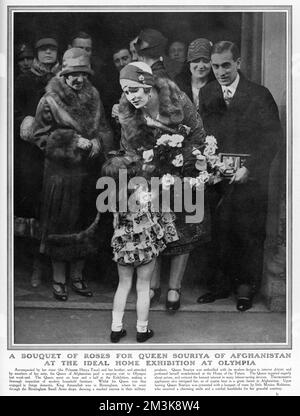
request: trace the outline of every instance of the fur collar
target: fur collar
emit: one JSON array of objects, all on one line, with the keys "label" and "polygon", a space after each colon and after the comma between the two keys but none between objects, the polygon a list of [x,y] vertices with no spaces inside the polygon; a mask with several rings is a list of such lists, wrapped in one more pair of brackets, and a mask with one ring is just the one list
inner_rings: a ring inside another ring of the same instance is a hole
[{"label": "fur collar", "polygon": [[58,73],[60,69],[60,66],[58,62],[57,62],[50,67],[49,66],[42,63],[36,58],[34,58],[33,63],[31,68],[31,72],[38,76],[43,76],[49,74],[54,74],[54,75]]},{"label": "fur collar", "polygon": [[[129,103],[124,94],[123,94],[120,101],[119,112],[119,120],[121,124],[123,133],[122,141],[130,148],[135,149],[142,146],[147,147],[153,145],[155,133],[152,128],[148,127],[146,124],[141,110],[137,110]],[[171,127],[176,127],[184,120],[184,111],[182,103],[182,93],[174,82],[166,78],[161,78],[157,77],[155,80],[154,88],[158,91],[159,107],[159,112],[161,116],[163,116],[165,125]]]},{"label": "fur collar", "polygon": [[88,136],[97,129],[99,125],[100,115],[100,104],[99,95],[97,91],[87,79],[84,82],[83,88],[78,92],[69,87],[65,82],[64,78],[58,75],[56,77],[52,78],[46,88],[46,92],[52,96],[58,105],[71,115],[72,118],[77,122],[81,129],[81,133]]},{"label": "fur collar", "polygon": [[[154,87],[158,92],[159,104],[159,111],[160,115],[164,117],[165,120],[167,120],[165,124],[170,126],[177,125],[183,121],[184,114],[181,101],[182,93],[174,82],[166,78],[159,78],[155,78],[155,82]],[[135,110],[133,106],[131,105],[123,94],[121,98],[120,105],[120,116],[126,117],[134,114],[138,117],[142,111],[138,110]]]}]

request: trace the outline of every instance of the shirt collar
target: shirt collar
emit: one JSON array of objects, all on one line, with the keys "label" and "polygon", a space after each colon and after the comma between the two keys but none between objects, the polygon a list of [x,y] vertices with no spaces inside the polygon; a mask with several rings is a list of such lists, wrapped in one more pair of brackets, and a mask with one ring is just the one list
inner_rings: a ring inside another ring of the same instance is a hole
[{"label": "shirt collar", "polygon": [[235,94],[240,78],[239,72],[238,74],[237,72],[237,77],[235,79],[231,84],[226,86],[222,86],[222,91],[224,95],[224,93],[228,88],[231,92],[233,97],[234,93]]}]

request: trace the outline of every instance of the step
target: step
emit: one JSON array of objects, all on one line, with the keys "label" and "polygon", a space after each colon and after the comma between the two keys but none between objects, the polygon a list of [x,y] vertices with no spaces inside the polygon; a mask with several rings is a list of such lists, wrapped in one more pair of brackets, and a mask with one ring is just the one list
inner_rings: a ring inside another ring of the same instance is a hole
[{"label": "step", "polygon": [[[69,296],[68,301],[64,302],[58,301],[53,298],[51,285],[50,282],[43,282],[38,288],[32,288],[28,280],[17,280],[14,289],[14,306],[17,308],[44,308],[69,309],[111,310],[113,298],[115,291],[110,285],[101,283],[93,282],[89,285],[93,292],[93,297],[87,298],[80,296],[69,289]],[[192,312],[232,312],[236,311],[236,302],[233,296],[225,299],[221,299],[209,304],[199,304],[195,301],[204,292],[204,288],[196,287],[186,286],[182,288],[181,305],[180,310]],[[260,296],[254,302],[253,307],[248,311],[253,313],[258,312],[270,312]],[[161,311],[165,310],[165,302],[167,291],[167,287],[163,286],[160,302],[152,306],[151,310]],[[134,288],[129,295],[126,307],[127,310],[135,310],[136,294]]]}]

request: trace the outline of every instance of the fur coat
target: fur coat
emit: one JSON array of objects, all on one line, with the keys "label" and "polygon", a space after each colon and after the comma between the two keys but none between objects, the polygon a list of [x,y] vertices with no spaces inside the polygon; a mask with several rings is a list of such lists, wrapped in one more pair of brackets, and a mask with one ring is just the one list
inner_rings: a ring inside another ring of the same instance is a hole
[{"label": "fur coat", "polygon": [[154,88],[158,91],[159,105],[159,112],[160,116],[163,121],[158,128],[148,127],[141,110],[135,108],[129,103],[124,94],[121,96],[119,111],[119,119],[122,128],[121,143],[121,148],[127,151],[134,151],[139,147],[151,148],[154,144],[158,135],[164,132],[175,132],[180,124],[186,125],[191,129],[187,140],[199,142],[205,141],[205,134],[202,121],[200,117],[192,103],[185,93],[180,90],[174,82],[166,78],[155,77],[155,83]]},{"label": "fur coat", "polygon": [[[84,83],[83,88],[78,92],[68,86],[63,77],[56,76],[48,84],[45,95],[40,100],[33,123],[26,128],[22,135],[36,145],[45,153],[45,166],[42,195],[40,224],[42,237],[40,251],[49,255],[53,259],[61,261],[70,261],[74,259],[83,258],[97,249],[92,238],[88,240],[85,230],[95,229],[90,227],[96,217],[96,182],[99,177],[103,160],[103,143],[111,137],[111,132],[107,124],[101,102],[97,91],[87,79]],[[92,146],[88,149],[84,150],[78,147],[79,137],[83,137],[91,142]]]},{"label": "fur coat", "polygon": [[[202,143],[206,137],[202,121],[194,106],[185,93],[180,90],[174,82],[166,78],[155,77],[155,83],[154,88],[158,91],[159,107],[159,118],[163,121],[152,126],[148,126],[141,110],[135,108],[129,103],[124,94],[121,96],[119,111],[119,118],[122,129],[121,145],[124,150],[131,153],[140,148],[151,149],[155,144],[157,139],[161,134],[168,133],[178,133],[181,124],[186,126],[191,130],[185,139],[191,144]],[[176,219],[175,224],[179,240],[169,244],[162,255],[178,255],[190,252],[199,244],[210,240],[210,216],[206,203],[205,208],[205,214],[203,222],[190,224],[185,222],[186,212],[176,212]]]},{"label": "fur coat", "polygon": [[30,141],[37,145],[45,152],[45,156],[51,158],[64,159],[71,163],[77,163],[82,161],[83,154],[77,146],[78,140],[78,135],[92,141],[96,153],[99,153],[101,148],[105,151],[109,151],[113,140],[112,136],[112,132],[106,119],[102,103],[96,89],[86,79],[82,91],[76,92],[66,84],[63,77],[55,76],[49,83],[46,89],[46,93],[40,101],[37,108],[34,126],[34,133],[31,137]]}]

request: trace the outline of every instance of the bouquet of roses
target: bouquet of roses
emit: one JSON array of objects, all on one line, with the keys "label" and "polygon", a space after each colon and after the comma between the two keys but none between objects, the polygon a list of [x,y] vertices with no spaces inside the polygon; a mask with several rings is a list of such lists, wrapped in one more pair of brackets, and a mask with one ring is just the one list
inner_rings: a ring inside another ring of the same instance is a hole
[{"label": "bouquet of roses", "polygon": [[163,189],[169,189],[175,182],[175,176],[180,178],[189,183],[191,187],[199,187],[210,181],[213,182],[219,171],[220,161],[216,154],[217,144],[215,137],[211,136],[207,136],[204,143],[193,143],[185,139],[189,132],[189,128],[184,125],[179,134],[163,134],[158,138],[154,147],[148,150],[144,150],[142,154],[143,162],[143,170],[151,173],[155,171],[155,175],[160,176]]}]

